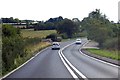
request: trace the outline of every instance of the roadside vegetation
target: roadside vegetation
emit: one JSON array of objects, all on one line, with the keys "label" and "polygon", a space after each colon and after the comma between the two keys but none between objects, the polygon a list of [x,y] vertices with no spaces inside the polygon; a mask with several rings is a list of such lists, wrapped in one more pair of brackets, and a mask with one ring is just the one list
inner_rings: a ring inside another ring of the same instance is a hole
[{"label": "roadside vegetation", "polygon": [[120,57],[118,55],[119,52],[116,50],[117,51],[113,50],[110,50],[112,51],[108,50],[98,49],[85,49],[91,53],[101,56],[105,57],[116,60],[120,60]]},{"label": "roadside vegetation", "polygon": [[112,22],[114,21],[109,21],[104,13],[104,15],[99,11],[101,10],[97,9],[96,10],[91,12],[90,14],[89,12],[89,16],[83,19],[81,23],[82,28],[81,26],[82,31],[88,32],[87,33],[87,38],[91,40],[95,41],[99,43],[99,46],[97,46],[101,49],[99,50],[94,50],[92,49],[87,51],[90,51],[91,53],[95,53],[102,56],[109,57],[113,59],[115,59],[119,60],[119,58],[118,58],[120,54],[118,53],[120,50],[120,46],[119,48],[120,42],[119,38],[120,32],[119,34],[120,28],[120,24],[119,22],[117,23]]},{"label": "roadside vegetation", "polygon": [[[2,75],[3,75],[9,72],[19,66],[33,56],[39,51],[50,45],[52,45],[48,42],[42,42],[42,37],[44,36],[40,37],[41,36],[37,37],[39,36],[36,37],[34,34],[37,32],[33,32],[32,31],[33,35],[31,34],[31,36],[29,37],[25,36],[27,37],[23,37],[23,35],[21,34],[21,30],[17,28],[15,28],[11,25],[6,24],[2,26]],[[38,31],[37,34],[38,35],[41,33],[45,35],[44,37],[45,37],[50,34],[52,33],[50,33],[46,34],[47,31],[40,31],[39,33]],[[24,32],[24,35],[29,35],[28,32],[30,33],[30,32],[26,30],[22,32],[22,33]],[[55,32],[54,30],[53,32]]]}]

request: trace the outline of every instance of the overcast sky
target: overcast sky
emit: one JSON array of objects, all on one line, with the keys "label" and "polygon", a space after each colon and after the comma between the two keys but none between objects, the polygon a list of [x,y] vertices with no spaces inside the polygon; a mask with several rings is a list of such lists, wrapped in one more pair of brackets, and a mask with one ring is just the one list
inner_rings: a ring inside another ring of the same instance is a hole
[{"label": "overcast sky", "polygon": [[107,17],[111,22],[112,20],[116,22],[118,21],[118,4],[119,0],[0,0],[0,11],[1,9],[0,13],[0,17],[12,17],[22,19],[27,19],[38,20],[42,21],[43,20],[45,21],[49,19],[50,18],[59,17],[57,16],[62,16],[64,18],[68,18],[70,19],[75,18],[79,18],[79,20],[81,20],[85,17],[87,17],[90,12],[96,9],[100,9],[103,14],[106,14]]}]

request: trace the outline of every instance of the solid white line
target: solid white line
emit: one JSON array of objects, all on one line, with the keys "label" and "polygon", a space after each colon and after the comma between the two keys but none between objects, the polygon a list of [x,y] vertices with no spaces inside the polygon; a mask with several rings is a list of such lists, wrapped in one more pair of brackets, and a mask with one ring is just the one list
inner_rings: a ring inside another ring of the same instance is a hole
[{"label": "solid white line", "polygon": [[44,49],[39,52],[34,56],[21,65],[7,74],[1,78],[0,79],[0,80],[6,78],[7,77],[22,67],[32,60],[41,53],[49,48],[50,47],[48,47]]},{"label": "solid white line", "polygon": [[68,60],[64,55],[62,52],[64,49],[75,43],[75,42],[72,43],[64,47],[60,50],[59,49],[59,53],[61,53],[61,54],[69,65],[75,72],[76,70],[77,75],[78,73],[80,77],[81,76],[83,79],[88,80],[86,76],[85,76],[76,68],[69,62],[71,61],[68,61]]},{"label": "solid white line", "polygon": [[61,54],[60,55],[61,51],[59,49],[59,54],[60,58],[65,66],[68,70],[72,76],[74,78],[78,78],[76,75],[71,69],[68,65],[64,60]]},{"label": "solid white line", "polygon": [[[115,65],[111,63],[105,61],[92,57],[85,54],[81,51],[81,47],[79,50],[79,52],[88,57],[92,59],[100,62],[106,64],[119,68],[120,68],[120,66]],[[90,41],[86,42],[83,46],[84,46],[89,43],[89,42]]]},{"label": "solid white line", "polygon": [[70,63],[67,59],[63,54],[64,53],[61,53],[64,58],[70,66],[71,67],[83,78],[86,78],[79,70],[72,65],[72,63]]}]

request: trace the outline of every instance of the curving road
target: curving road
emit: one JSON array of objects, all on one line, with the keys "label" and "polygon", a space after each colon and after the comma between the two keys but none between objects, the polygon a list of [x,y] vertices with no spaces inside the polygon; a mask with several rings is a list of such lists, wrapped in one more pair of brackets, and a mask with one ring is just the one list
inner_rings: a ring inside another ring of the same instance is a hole
[{"label": "curving road", "polygon": [[85,40],[81,41],[84,42],[80,45],[78,45],[74,44],[70,46],[63,50],[64,55],[65,55],[70,62],[82,73],[88,78],[118,78],[119,73],[118,71],[118,67],[115,67],[101,62],[90,58],[84,55],[78,50],[81,48],[82,44],[83,44],[87,41]]},{"label": "curving road", "polygon": [[[58,54],[58,50],[51,50],[51,47],[47,47],[49,48],[47,49],[41,53],[28,63],[24,66],[7,77],[8,78],[72,78],[72,77],[66,68],[63,64]],[[69,44],[74,41],[69,41],[67,42],[61,43],[61,48],[68,44]]]},{"label": "curving road", "polygon": [[[64,65],[59,56],[58,51],[59,50],[51,50],[51,47],[48,47],[47,49],[42,52],[32,60],[21,68],[10,75],[6,77],[9,79],[10,78],[71,78],[72,80],[72,76]],[[86,56],[79,52],[79,50],[82,46],[87,40],[83,38],[82,40],[82,44],[81,45],[78,45],[74,44],[66,48],[62,51],[63,53],[70,62],[83,74],[88,78],[118,78],[118,68],[107,64],[102,63],[98,61],[92,59]],[[74,40],[69,40],[71,41],[63,42],[61,44],[60,43],[61,47],[62,48],[67,45],[74,42]]]}]

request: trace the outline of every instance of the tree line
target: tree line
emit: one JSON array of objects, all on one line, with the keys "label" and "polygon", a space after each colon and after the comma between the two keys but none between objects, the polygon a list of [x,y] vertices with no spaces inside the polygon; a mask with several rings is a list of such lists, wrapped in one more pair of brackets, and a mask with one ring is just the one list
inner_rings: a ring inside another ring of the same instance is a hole
[{"label": "tree line", "polygon": [[91,12],[90,14],[89,12],[89,16],[85,18],[81,21],[82,29],[82,31],[86,31],[87,33],[87,38],[91,40],[93,40],[99,43],[99,47],[103,48],[112,49],[118,49],[118,44],[119,46],[118,41],[119,32],[120,26],[119,28],[120,24],[118,23],[114,23],[113,21],[109,21],[106,17],[106,15],[104,15],[99,11],[101,10],[97,9],[96,10]]}]

